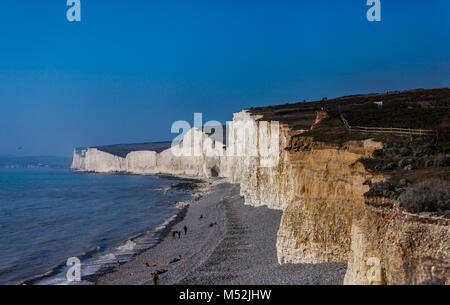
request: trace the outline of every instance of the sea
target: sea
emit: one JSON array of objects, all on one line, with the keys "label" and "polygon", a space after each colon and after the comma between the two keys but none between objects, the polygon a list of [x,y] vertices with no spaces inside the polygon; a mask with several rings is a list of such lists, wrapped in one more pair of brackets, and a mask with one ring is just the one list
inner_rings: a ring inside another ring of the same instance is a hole
[{"label": "sea", "polygon": [[[0,284],[92,284],[96,275],[131,259],[135,255],[154,246],[160,238],[160,234],[174,221],[179,210],[173,204],[188,200],[193,196],[189,192],[170,187],[179,182],[176,178],[165,176],[81,173],[59,168],[0,168]],[[82,282],[68,280],[67,274],[76,261],[69,258],[78,258],[81,264]]]}]

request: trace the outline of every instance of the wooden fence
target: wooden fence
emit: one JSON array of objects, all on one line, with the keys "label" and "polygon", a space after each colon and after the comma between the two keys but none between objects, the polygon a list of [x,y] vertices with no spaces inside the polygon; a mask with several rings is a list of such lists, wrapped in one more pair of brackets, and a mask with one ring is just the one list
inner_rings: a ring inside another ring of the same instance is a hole
[{"label": "wooden fence", "polygon": [[423,135],[436,135],[436,131],[432,130],[420,129],[395,128],[370,127],[354,126],[350,126],[347,121],[341,113],[341,119],[347,129],[351,132],[355,131],[356,132],[374,133],[389,134],[393,134],[406,136]]}]

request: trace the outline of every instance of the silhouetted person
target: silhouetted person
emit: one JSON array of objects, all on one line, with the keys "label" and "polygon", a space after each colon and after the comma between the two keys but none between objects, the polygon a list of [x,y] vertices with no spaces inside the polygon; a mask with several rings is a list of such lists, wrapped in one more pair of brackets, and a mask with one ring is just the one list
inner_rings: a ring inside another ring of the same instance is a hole
[{"label": "silhouetted person", "polygon": [[158,271],[157,271],[153,273],[153,277],[154,285],[159,285],[159,275]]},{"label": "silhouetted person", "polygon": [[181,231],[176,232],[178,233],[178,238],[181,238]]},{"label": "silhouetted person", "polygon": [[172,235],[173,233],[173,237],[174,239],[177,233],[177,231],[173,231]]},{"label": "silhouetted person", "polygon": [[185,236],[187,233],[187,227],[185,224],[184,229]]}]

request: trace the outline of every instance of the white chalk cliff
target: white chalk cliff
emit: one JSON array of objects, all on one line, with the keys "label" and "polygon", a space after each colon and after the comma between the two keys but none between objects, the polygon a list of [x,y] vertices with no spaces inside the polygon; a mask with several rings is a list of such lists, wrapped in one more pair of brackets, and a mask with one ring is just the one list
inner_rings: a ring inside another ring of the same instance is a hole
[{"label": "white chalk cliff", "polygon": [[[371,284],[366,274],[372,268],[366,263],[371,256],[381,260],[382,278],[376,283],[413,284],[430,280],[430,274],[442,279],[449,285],[448,255],[449,251],[449,223],[443,220],[439,222],[415,221],[403,215],[394,204],[389,210],[379,208],[368,202],[364,195],[369,189],[365,181],[382,179],[368,172],[358,159],[371,156],[374,150],[381,148],[383,144],[368,140],[350,142],[340,146],[312,141],[309,137],[297,137],[301,130],[291,131],[287,125],[263,121],[262,117],[245,110],[234,115],[233,121],[228,127],[227,146],[210,138],[199,129],[193,128],[185,135],[182,143],[173,148],[158,153],[153,151],[134,151],[122,158],[94,148],[75,150],[72,169],[104,173],[119,172],[146,174],[163,173],[204,177],[218,176],[225,177],[232,183],[239,183],[247,205],[265,206],[283,211],[277,242],[278,262],[302,263],[345,262],[349,264],[345,281],[349,284]],[[427,249],[425,243],[410,244],[411,232],[421,232],[423,239],[433,246]],[[427,270],[425,260],[431,260],[434,269]],[[409,232],[399,231],[406,222]],[[317,120],[322,119],[320,111]]]}]

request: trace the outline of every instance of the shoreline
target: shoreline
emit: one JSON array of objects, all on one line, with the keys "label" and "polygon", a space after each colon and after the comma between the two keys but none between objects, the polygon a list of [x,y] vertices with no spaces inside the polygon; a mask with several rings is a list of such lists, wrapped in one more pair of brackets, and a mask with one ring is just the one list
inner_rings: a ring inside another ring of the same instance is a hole
[{"label": "shoreline", "polygon": [[[276,240],[282,212],[264,207],[254,207],[246,205],[239,193],[239,186],[222,181],[208,181],[208,186],[197,200],[192,199],[183,216],[166,228],[165,233],[157,244],[134,257],[124,264],[112,268],[98,277],[95,282],[100,285],[153,285],[153,272],[160,271],[159,281],[162,285],[185,284],[189,285],[256,284],[342,284],[347,266],[341,263],[303,264],[278,264],[276,250]],[[174,238],[167,233],[173,230],[181,231],[185,224],[188,228],[187,234],[182,233],[181,238]],[[173,263],[169,262],[181,255],[183,260]]]},{"label": "shoreline", "polygon": [[[150,174],[148,175],[164,178],[176,180],[178,183],[171,185],[165,192],[169,191],[173,187],[184,181],[188,181],[199,186],[190,194],[191,198],[185,202],[176,202],[171,205],[176,208],[176,212],[175,212],[161,223],[155,229],[161,226],[165,226],[161,230],[157,230],[152,234],[155,240],[150,247],[143,249],[132,255],[130,260],[107,267],[100,270],[94,274],[82,277],[82,281],[87,281],[94,285],[97,285],[99,280],[109,274],[114,272],[123,265],[130,263],[137,257],[148,251],[150,251],[166,238],[167,238],[174,227],[184,219],[191,203],[197,201],[216,184],[220,183],[218,179],[202,178],[194,178],[187,176],[179,176],[168,174]],[[135,174],[138,175],[146,175],[148,174]],[[133,174],[131,173],[123,173],[126,174]],[[164,223],[168,221],[168,224]]]},{"label": "shoreline", "polygon": [[[165,193],[172,190],[185,193],[188,197],[182,201],[175,201],[169,205],[175,209],[159,223],[149,230],[140,232],[128,237],[120,243],[113,246],[105,252],[101,247],[97,246],[95,248],[75,256],[81,260],[82,277],[81,282],[69,283],[65,278],[65,273],[67,268],[65,260],[55,265],[43,273],[24,279],[17,283],[19,285],[75,284],[88,285],[92,285],[102,276],[113,271],[119,266],[127,263],[142,253],[152,248],[164,239],[169,233],[172,227],[182,220],[186,214],[190,202],[197,200],[201,197],[202,193],[212,184],[208,179],[201,179],[189,177],[185,177],[163,174],[156,175],[150,174],[143,174],[121,173],[124,175],[139,175],[152,176],[156,178],[161,178],[174,181],[174,182],[162,191]],[[107,174],[116,175],[119,173],[108,173]]]},{"label": "shoreline", "polygon": [[[208,191],[215,181],[207,178],[195,178],[187,176],[179,176],[165,173],[151,174],[124,172],[119,173],[99,173],[102,174],[111,174],[115,175],[119,174],[126,175],[138,175],[151,176],[175,181],[177,182],[167,187],[164,192],[180,189],[176,187],[180,184],[189,183],[196,185],[193,189],[181,189],[187,192],[193,191],[188,195],[192,197],[186,201],[178,201],[171,204],[171,206],[175,207],[175,211],[154,228],[150,233],[140,233],[139,236],[147,234],[150,234],[152,242],[146,248],[140,249],[133,253],[129,259],[123,262],[117,259],[117,263],[108,264],[101,268],[96,272],[82,277],[82,282],[87,282],[92,285],[97,285],[99,279],[110,273],[114,272],[118,268],[134,260],[138,256],[147,251],[150,251],[167,237],[171,231],[173,227],[183,220],[191,203],[198,200],[202,197],[202,194]],[[136,236],[133,236],[120,244],[124,246],[126,242],[135,240]]]},{"label": "shoreline", "polygon": [[[173,227],[174,226],[181,221],[182,221],[186,214],[189,205],[186,205],[180,208],[176,208],[180,211],[174,213],[166,219],[161,224],[156,227],[157,228],[163,225],[168,221],[167,225],[164,226],[164,228],[158,231],[158,230],[152,233],[152,239],[155,239],[148,248],[138,250],[138,251],[131,256],[130,260],[126,261],[122,263],[120,261],[112,266],[108,266],[91,275],[83,276],[81,281],[86,281],[92,283],[90,284],[96,285],[99,279],[107,274],[115,271],[117,267],[128,263],[136,257],[140,255],[144,252],[149,251],[168,236]],[[132,238],[127,239],[132,241]]]}]

